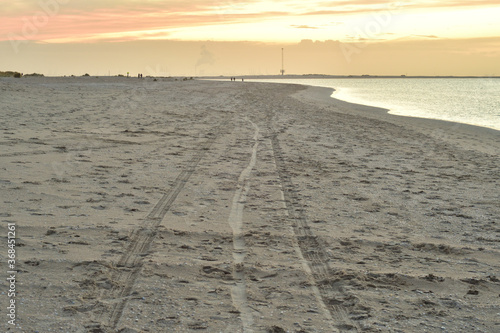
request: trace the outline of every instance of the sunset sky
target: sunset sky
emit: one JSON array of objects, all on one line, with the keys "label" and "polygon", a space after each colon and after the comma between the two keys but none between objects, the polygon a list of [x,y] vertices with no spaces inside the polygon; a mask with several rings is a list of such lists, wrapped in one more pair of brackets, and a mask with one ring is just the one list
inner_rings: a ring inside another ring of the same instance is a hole
[{"label": "sunset sky", "polygon": [[281,48],[285,49],[285,68],[289,74],[322,73],[326,74],[423,75],[500,75],[500,2],[484,0],[446,0],[442,1],[410,0],[406,1],[360,0],[317,1],[277,0],[272,1],[246,0],[143,1],[135,0],[36,0],[10,1],[0,0],[0,70],[13,70],[43,73],[47,75],[81,75],[83,71],[95,75],[142,72],[146,75],[201,75],[278,74],[281,67]]}]

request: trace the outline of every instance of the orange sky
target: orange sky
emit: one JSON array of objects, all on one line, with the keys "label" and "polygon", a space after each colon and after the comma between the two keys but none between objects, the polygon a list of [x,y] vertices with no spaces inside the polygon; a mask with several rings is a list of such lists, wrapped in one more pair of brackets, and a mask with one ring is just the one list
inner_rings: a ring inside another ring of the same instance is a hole
[{"label": "orange sky", "polygon": [[287,73],[426,75],[500,75],[500,23],[500,2],[484,0],[407,1],[359,0],[317,1],[277,0],[273,1],[245,0],[144,1],[134,0],[40,0],[8,1],[0,0],[0,70],[17,70],[25,72],[39,72],[49,75],[80,75],[84,72],[101,75],[135,72],[153,72],[171,75],[199,75],[278,74],[281,66],[281,47],[285,48]]}]

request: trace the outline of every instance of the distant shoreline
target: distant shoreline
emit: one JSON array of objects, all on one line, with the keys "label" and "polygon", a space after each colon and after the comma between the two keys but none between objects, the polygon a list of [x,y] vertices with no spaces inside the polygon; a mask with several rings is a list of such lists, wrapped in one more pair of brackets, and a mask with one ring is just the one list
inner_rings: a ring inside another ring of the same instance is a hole
[{"label": "distant shoreline", "polygon": [[[420,86],[423,87],[434,86],[435,88],[453,82],[460,83],[451,79],[441,78],[432,81],[432,79],[411,79],[415,81],[399,81],[393,78],[386,77],[386,81],[379,80],[371,82],[370,80],[355,79],[352,84],[348,84],[349,80],[345,78],[334,79],[330,78],[299,78],[291,79],[285,78],[281,79],[248,79],[249,82],[264,82],[282,84],[294,84],[324,87],[338,92],[335,94],[330,93],[329,98],[332,98],[356,104],[371,106],[384,109],[391,115],[407,117],[412,117],[445,121],[466,125],[476,126],[493,130],[500,131],[500,125],[496,118],[465,118],[459,116],[460,110],[456,115],[443,113],[437,111],[441,106],[428,109],[424,106],[419,108],[426,103],[415,102],[412,104],[405,104],[403,100],[393,97],[394,101],[373,99],[369,97],[363,98],[357,98],[352,95],[340,94],[339,91],[344,91],[350,89],[345,87],[356,87],[361,86],[373,90],[380,86],[389,87],[390,86],[398,87],[402,85],[407,88]],[[481,78],[476,81],[461,81],[472,87],[481,84],[480,82],[494,82],[485,78]],[[425,110],[421,113],[415,113],[416,110]],[[461,110],[462,114],[466,114],[469,111]],[[412,100],[412,96],[408,96],[408,101]],[[393,83],[388,86],[384,82]],[[407,108],[413,109],[408,113]],[[402,90],[396,94],[404,93]]]},{"label": "distant shoreline", "polygon": [[[209,79],[230,79],[232,78],[243,79],[313,79],[386,79],[384,78],[393,79],[476,79],[480,78],[495,79],[500,79],[500,76],[423,76],[391,75],[335,75],[313,74],[293,74],[289,75],[235,75],[203,76],[182,75],[168,76],[146,76],[144,77],[163,78],[180,78]],[[121,77],[127,78],[128,77],[125,75],[60,75],[53,76],[34,73],[22,75],[22,77],[30,77],[61,78],[94,77],[110,78]],[[6,78],[13,77],[13,74],[19,72],[11,71],[0,72],[5,74],[0,76]],[[129,78],[137,78],[137,76],[130,75]],[[12,75],[7,75],[7,73],[12,73]]]},{"label": "distant shoreline", "polygon": [[330,75],[312,74],[310,75],[253,75],[231,76],[201,76],[195,77],[201,79],[229,79],[232,77],[251,79],[306,79],[310,78],[335,79],[371,79],[375,78],[406,79],[410,78],[415,79],[430,79],[434,78],[441,79],[463,79],[470,78],[472,79],[477,78],[500,79],[500,76],[409,76],[381,75]]}]

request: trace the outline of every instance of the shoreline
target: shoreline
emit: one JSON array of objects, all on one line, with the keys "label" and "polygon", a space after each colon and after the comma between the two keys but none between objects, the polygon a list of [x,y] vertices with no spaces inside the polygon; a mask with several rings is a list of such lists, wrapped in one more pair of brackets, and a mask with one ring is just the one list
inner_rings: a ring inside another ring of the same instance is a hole
[{"label": "shoreline", "polygon": [[[0,216],[5,224],[16,224],[17,314],[17,330],[71,332],[196,332],[269,332],[402,331],[406,332],[439,331],[497,332],[500,286],[499,174],[498,133],[479,128],[391,115],[380,109],[331,99],[328,88],[246,82],[211,82],[200,80],[91,78],[40,78],[8,82],[0,79],[0,90],[10,97],[4,101],[0,132],[2,142],[0,192],[5,207]],[[7,307],[8,298],[2,295],[0,305]],[[0,287],[9,291],[5,278]],[[4,330],[12,329],[5,319]],[[6,251],[0,257],[6,263]]]},{"label": "shoreline", "polygon": [[[376,106],[369,104],[369,102],[365,103],[361,102],[352,102],[345,100],[339,98],[334,96],[329,96],[332,98],[349,104],[354,106],[357,105],[362,105],[376,109],[381,109],[390,114],[393,115],[412,118],[417,119],[427,119],[446,122],[454,124],[459,124],[468,126],[472,126],[484,128],[496,131],[500,131],[500,128],[489,127],[485,125],[471,124],[454,120],[448,120],[436,118],[420,116],[414,116],[407,114],[408,115],[403,114],[391,113],[392,112],[397,112],[396,110],[392,110],[389,108],[380,106]],[[319,87],[323,87],[318,85],[312,85],[305,83],[295,83],[291,82],[283,84],[296,84],[308,86]],[[335,92],[336,91],[335,87],[325,87],[323,88],[334,89],[331,91]],[[323,96],[318,98],[323,99]],[[384,78],[390,78],[389,76]],[[267,83],[273,83],[272,81]],[[274,83],[280,83],[279,81]]]},{"label": "shoreline", "polygon": [[[307,91],[300,92],[295,95],[298,98],[304,98],[319,106],[337,108],[357,115],[369,118],[382,120],[406,127],[409,129],[418,130],[427,135],[431,135],[437,138],[453,143],[461,142],[460,137],[465,136],[472,140],[476,140],[477,144],[467,144],[462,142],[463,146],[468,149],[479,149],[484,152],[494,155],[500,154],[500,131],[492,128],[451,121],[437,119],[391,114],[389,109],[348,102],[330,96],[335,89],[325,87],[309,86]],[[480,143],[487,143],[486,147]]]},{"label": "shoreline", "polygon": [[[435,118],[425,117],[421,117],[409,115],[391,113],[391,109],[382,107],[375,106],[368,104],[355,102],[351,102],[343,100],[333,96],[330,96],[330,98],[343,102],[353,106],[360,105],[373,108],[373,111],[380,109],[387,113],[392,115],[411,118],[418,119],[426,119],[445,122],[452,124],[458,124],[468,126],[472,126],[486,129],[496,131],[500,131],[500,129],[495,128],[481,125],[474,124],[470,124],[462,122],[451,120],[446,120]],[[294,85],[294,84],[307,86],[308,87],[316,87],[330,89],[332,93],[336,91],[335,88],[316,85],[311,85],[306,83],[298,82],[297,83],[291,82],[267,82],[263,81],[260,83],[266,83],[289,84]],[[262,79],[266,79],[266,77],[256,77],[251,79],[257,80]],[[214,80],[223,82],[222,79],[211,79],[207,81]],[[324,100],[324,96],[318,96],[319,100]],[[281,78],[275,77],[272,79],[282,79],[286,80],[286,78]],[[302,79],[299,77],[294,77],[291,79]],[[380,78],[395,78],[393,77],[377,77]],[[341,77],[326,77],[329,78],[343,78]],[[256,83],[260,81],[249,81]],[[481,78],[479,77],[469,77],[472,78]],[[314,77],[317,78],[324,78],[322,77]],[[424,78],[430,78],[428,77],[421,77]],[[456,77],[459,78],[465,78],[463,77]],[[304,79],[309,79],[307,78],[301,78]]]},{"label": "shoreline", "polygon": [[[252,79],[292,79],[325,78],[337,78],[348,79],[353,78],[357,79],[362,78],[362,79],[379,78],[396,78],[400,79],[415,78],[422,78],[427,79],[431,78],[444,79],[465,79],[470,78],[474,79],[479,78],[485,78],[500,79],[500,76],[418,76],[396,75],[344,75],[310,74],[298,74],[276,75],[246,75],[233,75],[191,76],[156,76],[156,78],[166,78],[175,77],[179,78],[186,77],[192,77],[200,79],[224,79],[228,80],[232,77]],[[57,78],[64,78],[93,77],[113,78],[126,77],[126,75],[87,75],[59,75],[53,76],[35,73],[22,75],[22,77],[34,77]],[[0,78],[12,78],[13,74],[8,76],[0,76]],[[14,71],[7,71],[7,73],[18,73]],[[136,76],[130,76],[130,78],[134,78]]]},{"label": "shoreline", "polygon": [[485,78],[500,79],[500,76],[413,76],[399,75],[401,76],[393,75],[326,75],[316,74],[306,75],[308,74],[300,75],[295,75],[292,74],[288,75],[236,75],[232,76],[228,75],[220,76],[199,76],[196,78],[203,79],[225,79],[227,80],[233,77],[251,79],[313,79],[317,78],[336,79],[362,79],[383,78],[410,79],[414,78],[433,79],[433,78],[440,79],[455,79],[453,78],[462,79],[466,79],[470,78],[474,79],[481,78]]}]

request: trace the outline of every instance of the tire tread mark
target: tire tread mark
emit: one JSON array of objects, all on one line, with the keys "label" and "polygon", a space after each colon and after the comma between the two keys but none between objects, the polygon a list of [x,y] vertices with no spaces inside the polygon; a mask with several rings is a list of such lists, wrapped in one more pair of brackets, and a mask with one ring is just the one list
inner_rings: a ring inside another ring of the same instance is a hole
[{"label": "tire tread mark", "polygon": [[197,150],[197,152],[188,163],[186,168],[179,173],[172,186],[160,199],[147,216],[143,225],[132,234],[130,243],[128,249],[119,260],[113,278],[115,282],[115,286],[111,291],[108,300],[119,300],[112,305],[112,309],[101,313],[100,320],[105,325],[114,329],[117,327],[135,283],[140,274],[143,265],[142,258],[150,251],[151,245],[157,233],[157,229],[180,192],[196,169],[201,160],[221,133],[222,129],[226,128],[231,116],[229,116],[208,134],[208,138]]},{"label": "tire tread mark", "polygon": [[[60,152],[62,151],[57,150],[53,149],[55,150],[39,150],[23,152],[15,152],[0,154],[0,157],[14,157],[21,156],[40,155],[56,153],[62,153]],[[63,153],[74,152],[84,151],[89,150],[89,148],[82,149],[76,148],[72,149],[67,149],[63,151],[62,152]],[[90,149],[92,150],[98,150],[105,149],[116,148],[119,146],[115,145],[110,146],[94,147]],[[28,142],[22,142],[25,143],[30,143]]]},{"label": "tire tread mark", "polygon": [[[296,190],[288,174],[284,159],[284,155],[280,146],[279,140],[276,133],[271,125],[269,125],[271,136],[271,143],[274,157],[284,196],[286,208],[288,212],[288,217],[292,222],[292,229],[299,248],[310,269],[313,281],[319,290],[322,301],[334,322],[335,328],[341,332],[360,332],[359,326],[350,319],[345,308],[340,305],[331,305],[325,295],[335,293],[330,283],[327,283],[330,275],[329,256],[324,247],[320,243],[318,238],[313,232],[309,226],[305,214],[304,209],[300,203]],[[271,124],[270,118],[267,123]]]}]

